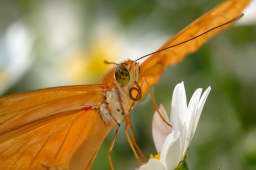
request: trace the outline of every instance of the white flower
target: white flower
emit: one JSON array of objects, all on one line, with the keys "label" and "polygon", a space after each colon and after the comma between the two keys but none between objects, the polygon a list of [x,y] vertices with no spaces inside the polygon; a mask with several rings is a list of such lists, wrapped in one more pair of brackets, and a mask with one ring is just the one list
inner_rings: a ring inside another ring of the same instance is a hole
[{"label": "white flower", "polygon": [[170,119],[169,120],[163,105],[160,106],[159,111],[165,119],[170,121],[172,128],[165,123],[161,118],[157,112],[154,114],[152,128],[152,132],[155,145],[157,150],[160,154],[160,159],[151,159],[145,164],[140,167],[139,170],[174,170],[178,166],[180,162],[184,160],[186,153],[194,135],[196,130],[203,107],[206,101],[208,95],[211,89],[209,86],[203,94],[203,90],[201,88],[196,90],[193,95],[187,106],[187,102],[185,88],[183,82],[177,84],[174,90],[172,98]]},{"label": "white flower", "polygon": [[256,24],[256,0],[253,0],[250,4],[244,11],[244,13],[243,11],[244,15],[237,23],[239,25],[251,25]]},{"label": "white flower", "polygon": [[1,51],[0,64],[0,94],[4,92],[21,79],[26,72],[28,71],[31,66],[33,62],[33,57],[32,53],[33,45],[33,37],[32,33],[28,28],[26,24],[21,21],[17,21],[13,23],[7,28],[6,33],[4,39],[0,39],[0,47]]}]

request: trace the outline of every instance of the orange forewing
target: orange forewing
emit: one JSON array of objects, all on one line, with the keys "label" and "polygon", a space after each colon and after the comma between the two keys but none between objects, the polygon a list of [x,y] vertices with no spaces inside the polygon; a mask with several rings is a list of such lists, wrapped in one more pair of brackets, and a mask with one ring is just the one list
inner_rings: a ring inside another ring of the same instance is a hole
[{"label": "orange forewing", "polygon": [[102,85],[87,85],[82,86],[71,86],[52,88],[45,89],[27,93],[18,94],[0,98],[0,135],[6,131],[37,121],[53,116],[60,116],[56,113],[60,113],[70,111],[75,111],[80,110],[89,106],[97,105],[101,103],[104,99],[103,95],[106,87]]},{"label": "orange forewing", "polygon": [[[187,55],[194,52],[204,44],[211,38],[217,34],[223,31],[231,25],[229,23],[228,25],[218,28],[191,41],[185,43],[181,45],[163,51],[152,55],[146,60],[142,63],[141,68],[141,75],[142,81],[147,81],[143,85],[142,89],[144,95],[151,86],[158,82],[159,79],[162,74],[170,65],[178,63]],[[247,5],[250,3],[250,0],[226,0],[226,1],[209,11],[205,14],[192,23],[180,32],[173,37],[168,40],[160,49],[164,49],[167,47],[180,43],[205,32],[210,29],[225,23],[239,16]]]},{"label": "orange forewing", "polygon": [[[72,164],[72,166],[88,166],[91,164],[90,160],[94,158],[100,145],[104,138],[112,127],[112,125],[105,125],[98,112],[90,108],[90,107],[99,105],[104,99],[103,92],[106,90],[104,85],[95,85],[93,86],[78,86],[51,88],[37,91],[4,97],[0,99],[0,119],[1,123],[0,128],[0,169],[30,169],[34,170],[41,169],[45,169],[46,167],[69,168],[70,161],[73,156],[73,162],[79,162],[77,158],[81,156],[75,156],[83,154],[83,162]],[[75,153],[77,149],[84,145],[91,146],[83,149],[87,154],[85,155],[81,152]],[[77,168],[70,167],[75,170]]]}]

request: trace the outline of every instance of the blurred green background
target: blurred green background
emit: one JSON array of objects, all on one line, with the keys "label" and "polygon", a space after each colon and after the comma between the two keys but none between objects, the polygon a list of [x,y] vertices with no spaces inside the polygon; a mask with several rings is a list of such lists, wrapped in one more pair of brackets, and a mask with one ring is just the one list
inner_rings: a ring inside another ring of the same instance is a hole
[{"label": "blurred green background", "polygon": [[[129,58],[134,59],[158,48],[167,38],[176,33],[195,19],[221,1],[217,0],[133,0],[127,1],[113,0],[109,1],[99,0],[61,0],[35,1],[31,0],[9,1],[1,0],[0,11],[0,91],[2,95],[46,87],[77,84],[98,83],[108,66],[103,64],[104,59],[119,62]],[[214,170],[218,169],[225,170],[256,170],[256,164],[256,71],[255,67],[256,61],[256,22],[254,18],[254,22],[244,21],[242,25],[237,24],[208,43],[194,54],[185,59],[182,63],[172,67],[162,76],[161,81],[153,88],[159,104],[163,103],[168,109],[170,104],[172,91],[175,85],[181,81],[185,81],[189,97],[196,88],[211,86],[212,90],[205,107],[195,136],[188,155],[188,162],[191,170]],[[137,106],[132,114],[137,139],[140,146],[147,155],[155,152],[151,134],[151,124],[153,112],[149,99],[147,98]],[[117,170],[131,170],[139,166],[132,153],[123,133],[121,133],[113,153],[114,164]],[[107,161],[107,151],[111,138],[111,134],[105,141],[93,166],[93,170],[109,169]]]}]

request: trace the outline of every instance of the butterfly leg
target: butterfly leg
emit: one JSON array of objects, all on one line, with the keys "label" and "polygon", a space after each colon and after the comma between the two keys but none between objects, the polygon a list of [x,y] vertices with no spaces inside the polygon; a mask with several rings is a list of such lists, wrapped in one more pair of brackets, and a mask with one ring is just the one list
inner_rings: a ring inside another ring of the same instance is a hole
[{"label": "butterfly leg", "polygon": [[125,116],[125,133],[129,143],[136,158],[140,163],[145,163],[147,160],[140,148],[136,142],[133,129],[131,123],[131,121],[129,115]]},{"label": "butterfly leg", "polygon": [[158,107],[159,109],[158,103],[157,105],[156,99],[152,91],[150,90],[149,89],[149,93],[151,100],[153,108],[153,110],[157,112],[158,116],[159,115],[163,122],[167,124],[167,126],[171,127],[172,129],[172,127],[171,123],[167,120],[166,119],[159,110]]},{"label": "butterfly leg", "polygon": [[120,128],[120,125],[118,125],[115,131],[115,133],[110,145],[108,151],[108,159],[109,165],[111,170],[114,170],[114,167],[112,159],[112,152],[117,139]]}]

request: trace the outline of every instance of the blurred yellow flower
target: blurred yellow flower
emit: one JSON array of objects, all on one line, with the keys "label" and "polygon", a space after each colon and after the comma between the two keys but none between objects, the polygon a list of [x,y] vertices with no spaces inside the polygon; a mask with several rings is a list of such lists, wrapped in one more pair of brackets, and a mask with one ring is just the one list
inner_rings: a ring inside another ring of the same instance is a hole
[{"label": "blurred yellow flower", "polygon": [[106,36],[96,39],[95,42],[91,44],[93,45],[87,50],[83,49],[75,51],[69,56],[65,66],[66,70],[66,75],[68,79],[70,79],[75,82],[81,82],[92,83],[96,81],[99,81],[104,74],[111,66],[104,63],[104,60],[108,60],[113,61],[117,60],[118,53],[118,49],[115,45],[113,38],[114,37]]}]

